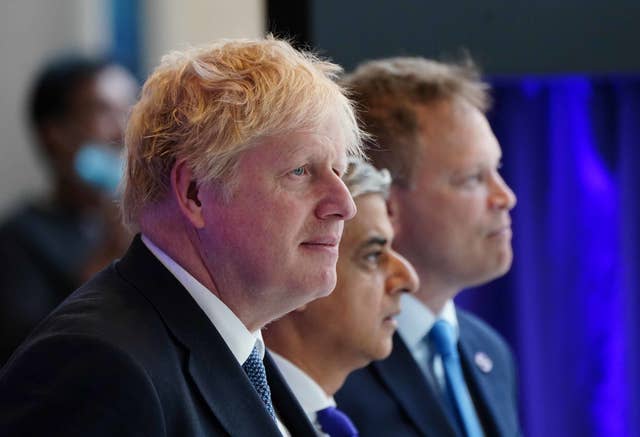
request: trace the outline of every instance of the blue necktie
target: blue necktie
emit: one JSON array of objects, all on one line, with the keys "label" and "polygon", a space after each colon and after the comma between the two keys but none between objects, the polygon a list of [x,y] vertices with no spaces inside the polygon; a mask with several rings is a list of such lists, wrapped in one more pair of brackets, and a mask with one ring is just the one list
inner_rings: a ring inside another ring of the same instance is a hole
[{"label": "blue necktie", "polygon": [[429,337],[434,344],[442,359],[445,375],[447,389],[456,409],[457,413],[467,437],[478,437],[483,436],[483,431],[476,413],[467,387],[464,379],[454,336],[454,329],[450,324],[443,320],[438,320],[433,326],[429,333]]},{"label": "blue necktie", "polygon": [[247,359],[242,366],[249,379],[266,407],[267,411],[274,421],[276,420],[274,408],[271,399],[270,389],[267,382],[265,368],[256,345]]},{"label": "blue necktie", "polygon": [[317,420],[321,427],[323,432],[331,437],[358,437],[358,432],[354,425],[346,414],[340,410],[334,407],[328,407],[317,412]]}]

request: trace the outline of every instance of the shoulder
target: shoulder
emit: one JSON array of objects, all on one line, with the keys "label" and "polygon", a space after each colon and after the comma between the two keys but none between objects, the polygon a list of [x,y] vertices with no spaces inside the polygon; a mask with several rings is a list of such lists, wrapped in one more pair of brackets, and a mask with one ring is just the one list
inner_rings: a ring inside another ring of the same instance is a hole
[{"label": "shoulder", "polygon": [[469,312],[456,307],[456,313],[459,323],[461,339],[462,338],[467,341],[479,342],[499,349],[510,354],[510,349],[505,339],[492,327],[487,323]]},{"label": "shoulder", "polygon": [[129,434],[164,435],[162,409],[159,398],[147,370],[130,354],[115,345],[97,337],[78,333],[56,333],[39,336],[22,348],[2,370],[0,377],[0,421],[9,435],[35,435],[46,432],[55,435],[125,435]]},{"label": "shoulder", "polygon": [[[154,359],[162,353],[169,360],[171,351],[175,346],[162,320],[151,303],[142,294],[123,279],[112,265],[106,268],[92,279],[70,295],[34,329],[27,339],[19,346],[14,355],[20,355],[31,349],[40,350],[46,345],[59,342],[69,343],[67,347],[74,347],[74,342],[80,347],[89,347],[93,345],[101,345],[100,350],[119,351],[132,357],[145,365],[156,366]],[[55,347],[49,347],[49,353],[56,353]]]}]

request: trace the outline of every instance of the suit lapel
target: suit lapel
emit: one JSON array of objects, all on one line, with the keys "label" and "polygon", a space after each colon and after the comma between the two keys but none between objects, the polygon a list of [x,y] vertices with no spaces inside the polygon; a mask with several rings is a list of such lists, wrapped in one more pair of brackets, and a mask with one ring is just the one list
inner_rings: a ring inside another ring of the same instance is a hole
[{"label": "suit lapel", "polygon": [[280,433],[242,369],[218,332],[197,304],[177,280],[148,250],[137,235],[125,256],[116,266],[117,270],[139,291],[148,299],[164,321],[168,329],[189,352],[189,373],[213,413],[231,435],[251,435],[280,436]]},{"label": "suit lapel", "polygon": [[476,409],[484,410],[489,417],[487,419],[491,422],[484,425],[498,430],[498,435],[506,435],[505,431],[502,427],[499,418],[504,414],[504,411],[499,411],[501,403],[498,391],[502,389],[502,384],[495,379],[499,377],[497,372],[493,369],[487,373],[483,373],[475,362],[476,353],[484,353],[491,359],[495,360],[495,357],[491,357],[486,349],[486,345],[478,344],[470,329],[465,329],[463,318],[459,317],[460,323],[460,333],[459,348],[461,361],[470,390],[472,389],[471,384],[475,389],[476,397],[475,402],[482,404]]},{"label": "suit lapel", "polygon": [[283,377],[268,352],[265,352],[264,362],[271,392],[273,402],[279,417],[285,425],[292,436],[311,436],[315,435],[315,429],[308,419],[305,413],[286,383]]},{"label": "suit lapel", "polygon": [[397,400],[407,414],[422,433],[426,435],[449,436],[456,436],[455,431],[447,420],[448,414],[443,407],[431,388],[429,387],[425,378],[410,352],[397,332],[394,336],[393,353],[385,360],[372,363],[372,369],[377,372],[387,388]]}]

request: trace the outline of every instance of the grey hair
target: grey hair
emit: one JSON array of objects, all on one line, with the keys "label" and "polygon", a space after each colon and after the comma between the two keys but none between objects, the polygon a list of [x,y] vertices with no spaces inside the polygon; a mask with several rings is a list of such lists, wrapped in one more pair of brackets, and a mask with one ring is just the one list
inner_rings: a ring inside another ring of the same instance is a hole
[{"label": "grey hair", "polygon": [[342,178],[350,193],[353,198],[366,194],[375,193],[379,193],[386,199],[388,198],[390,186],[392,181],[390,173],[387,169],[378,170],[370,164],[359,158],[349,158],[347,170]]}]

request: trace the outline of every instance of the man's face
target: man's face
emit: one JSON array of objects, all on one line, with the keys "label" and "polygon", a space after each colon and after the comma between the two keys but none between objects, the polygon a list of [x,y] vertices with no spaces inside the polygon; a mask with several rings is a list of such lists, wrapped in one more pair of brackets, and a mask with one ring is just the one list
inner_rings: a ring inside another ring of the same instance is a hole
[{"label": "man's face", "polygon": [[[205,227],[198,231],[204,248],[215,248],[214,252],[205,254],[205,262],[215,281],[222,298],[246,324],[252,318],[258,321],[270,321],[316,298],[327,295],[335,286],[338,249],[344,222],[355,215],[355,204],[340,177],[346,168],[346,157],[344,137],[338,123],[332,119],[313,132],[296,132],[280,137],[269,139],[242,154],[230,187],[230,198],[222,201],[220,191],[212,187],[201,190]],[[236,290],[235,296],[224,296],[225,290]],[[248,306],[251,314],[245,313]]]},{"label": "man's face", "polygon": [[398,203],[398,226],[397,247],[414,264],[420,275],[423,290],[439,289],[456,292],[465,287],[480,284],[506,273],[512,262],[510,209],[514,207],[516,198],[499,174],[501,149],[484,115],[467,103],[442,101],[431,105],[419,107],[418,116],[422,131],[423,149],[409,189],[394,187],[392,194]]},{"label": "man's face", "polygon": [[400,311],[399,301],[401,293],[415,291],[417,287],[417,276],[412,266],[391,248],[393,229],[388,217],[385,199],[379,194],[371,193],[356,197],[357,213],[354,219],[346,223],[343,237],[340,246],[340,255],[337,267],[338,280],[335,290],[327,297],[312,302],[303,310],[302,323],[308,324],[305,328],[306,332],[321,332],[321,337],[308,346],[323,348],[353,369],[364,366],[371,361],[384,358],[390,354],[392,347],[392,336],[397,326],[394,318]]}]

